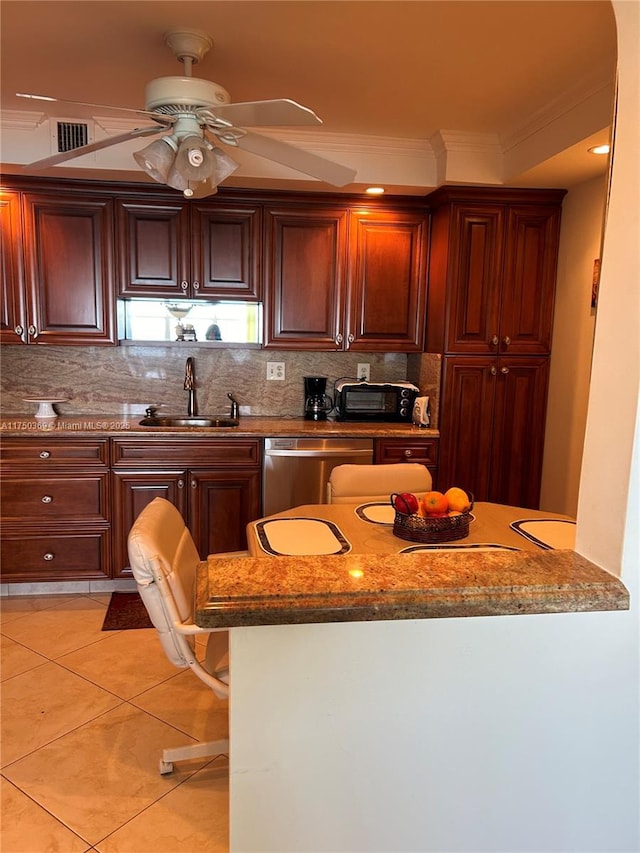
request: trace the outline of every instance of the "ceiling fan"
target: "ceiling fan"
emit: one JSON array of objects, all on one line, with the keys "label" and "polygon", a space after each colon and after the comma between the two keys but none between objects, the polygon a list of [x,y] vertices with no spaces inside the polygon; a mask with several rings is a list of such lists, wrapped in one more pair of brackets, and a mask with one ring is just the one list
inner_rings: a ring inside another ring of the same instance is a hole
[{"label": "ceiling fan", "polygon": [[163,133],[162,137],[133,155],[137,163],[155,180],[182,191],[186,197],[202,197],[215,193],[218,185],[237,169],[238,165],[217,143],[261,156],[333,185],[343,186],[353,181],[356,171],[274,138],[244,129],[250,127],[317,125],[323,122],[312,110],[290,99],[280,99],[232,103],[228,92],[219,84],[192,76],[192,66],[201,60],[214,44],[209,36],[199,31],[182,29],[166,32],[165,42],[184,66],[185,76],[156,78],[147,84],[145,92],[145,110],[138,110],[72,101],[34,94],[16,93],[19,97],[136,113],[152,119],[155,124],[139,128],[42,159],[28,165],[32,169],[46,168],[95,151],[137,138]]}]

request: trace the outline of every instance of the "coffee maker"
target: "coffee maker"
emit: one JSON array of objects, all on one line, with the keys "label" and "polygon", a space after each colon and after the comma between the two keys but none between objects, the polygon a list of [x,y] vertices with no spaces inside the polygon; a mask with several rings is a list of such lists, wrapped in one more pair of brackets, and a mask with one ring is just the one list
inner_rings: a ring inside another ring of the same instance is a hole
[{"label": "coffee maker", "polygon": [[326,394],[326,387],[327,379],[324,377],[304,377],[305,402],[304,403],[304,418],[317,421],[326,419],[327,415],[333,408],[333,402],[330,396]]}]

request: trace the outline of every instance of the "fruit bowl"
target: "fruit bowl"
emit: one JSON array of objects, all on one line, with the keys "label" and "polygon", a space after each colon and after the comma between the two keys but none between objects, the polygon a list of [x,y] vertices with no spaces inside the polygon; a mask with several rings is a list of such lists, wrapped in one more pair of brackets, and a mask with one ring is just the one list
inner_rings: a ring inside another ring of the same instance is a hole
[{"label": "fruit bowl", "polygon": [[[468,510],[455,515],[437,516],[421,516],[417,514],[406,514],[395,509],[395,517],[393,527],[393,534],[398,537],[409,541],[421,543],[437,543],[454,541],[465,538],[469,533],[469,524],[472,519],[471,511],[473,507],[473,495],[467,491],[470,505]],[[394,500],[397,495],[393,494],[389,497],[391,504],[395,507]]]}]

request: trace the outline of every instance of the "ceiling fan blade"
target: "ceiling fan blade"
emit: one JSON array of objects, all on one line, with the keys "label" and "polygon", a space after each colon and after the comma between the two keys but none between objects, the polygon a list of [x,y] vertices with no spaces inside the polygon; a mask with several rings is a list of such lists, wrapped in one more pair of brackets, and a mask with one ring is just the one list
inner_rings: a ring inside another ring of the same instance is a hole
[{"label": "ceiling fan blade", "polygon": [[[239,148],[274,161],[335,186],[343,186],[352,182],[356,174],[356,170],[341,165],[287,143],[263,135],[250,132],[237,136],[234,143]],[[224,134],[219,137],[221,142],[225,143]]]},{"label": "ceiling fan blade", "polygon": [[84,155],[99,150],[133,139],[163,132],[165,129],[157,126],[142,128],[137,128],[124,134],[108,138],[68,151],[60,153],[26,165],[24,168],[37,169],[43,169]]},{"label": "ceiling fan blade", "polygon": [[310,109],[290,99],[274,99],[250,102],[243,102],[217,106],[211,110],[215,116],[229,122],[236,127],[257,126],[261,127],[296,125],[300,126],[322,124],[322,120]]},{"label": "ceiling fan blade", "polygon": [[114,110],[120,112],[126,112],[149,116],[162,123],[168,125],[172,124],[176,121],[175,117],[151,111],[132,109],[116,106],[82,102],[29,93],[16,93],[16,96],[22,98],[82,106],[103,109]]}]

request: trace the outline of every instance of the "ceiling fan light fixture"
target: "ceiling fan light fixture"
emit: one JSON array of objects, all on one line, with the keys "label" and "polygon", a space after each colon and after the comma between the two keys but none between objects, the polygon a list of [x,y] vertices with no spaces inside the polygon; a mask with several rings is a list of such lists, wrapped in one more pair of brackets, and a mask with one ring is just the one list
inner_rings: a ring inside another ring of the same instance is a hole
[{"label": "ceiling fan light fixture", "polygon": [[183,138],[179,145],[172,170],[178,172],[189,181],[201,181],[207,178],[213,173],[215,165],[215,159],[211,152],[208,143],[201,137],[190,135]]},{"label": "ceiling fan light fixture", "polygon": [[232,174],[239,168],[239,164],[230,157],[220,148],[214,147],[211,152],[215,161],[214,174],[210,180],[217,186]]},{"label": "ceiling fan light fixture", "polygon": [[176,155],[177,145],[171,136],[166,136],[153,142],[145,148],[138,152],[134,152],[133,157],[141,168],[151,177],[155,180],[161,183],[167,183],[169,172],[174,162]]}]

